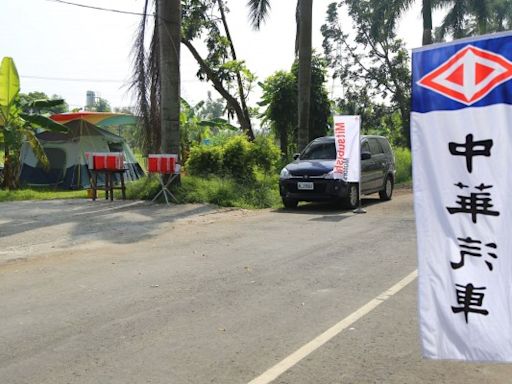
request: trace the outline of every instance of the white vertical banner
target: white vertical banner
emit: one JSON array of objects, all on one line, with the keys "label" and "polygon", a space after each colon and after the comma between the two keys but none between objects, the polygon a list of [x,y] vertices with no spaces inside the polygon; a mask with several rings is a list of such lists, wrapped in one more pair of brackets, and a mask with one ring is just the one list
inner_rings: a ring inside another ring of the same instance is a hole
[{"label": "white vertical banner", "polygon": [[360,116],[334,116],[334,133],[336,148],[336,161],[333,170],[333,177],[336,179],[341,179],[347,182],[359,182],[360,176],[361,159],[360,152],[360,127],[361,123]]},{"label": "white vertical banner", "polygon": [[418,289],[421,338],[424,356],[433,359],[512,362],[512,211],[511,207],[512,177],[510,167],[512,160],[512,33],[486,36],[426,47],[413,51],[413,89],[411,123],[415,209],[418,245],[419,279]]}]

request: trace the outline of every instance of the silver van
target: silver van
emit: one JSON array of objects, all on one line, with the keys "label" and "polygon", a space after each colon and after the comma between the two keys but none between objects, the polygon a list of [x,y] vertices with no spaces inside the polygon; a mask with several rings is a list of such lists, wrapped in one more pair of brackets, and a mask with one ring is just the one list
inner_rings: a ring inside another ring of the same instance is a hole
[{"label": "silver van", "polygon": [[[348,208],[354,208],[358,205],[359,193],[359,183],[348,183],[342,180],[333,178],[333,169],[336,158],[335,138],[332,136],[318,138],[309,143],[301,153],[294,156],[295,161],[289,164],[281,171],[279,184],[282,201],[286,208],[295,208],[299,201],[342,201]],[[361,139],[361,194],[366,195],[378,192],[381,200],[390,200],[393,192],[395,177],[395,158],[388,140],[383,136],[363,135]]]}]

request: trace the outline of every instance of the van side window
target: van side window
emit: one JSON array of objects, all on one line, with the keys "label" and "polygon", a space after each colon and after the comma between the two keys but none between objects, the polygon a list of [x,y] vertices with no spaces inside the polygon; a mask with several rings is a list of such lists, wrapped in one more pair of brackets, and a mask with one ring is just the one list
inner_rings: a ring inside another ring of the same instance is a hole
[{"label": "van side window", "polygon": [[374,155],[384,153],[384,152],[381,146],[378,141],[374,138],[369,138],[368,140],[371,152]]},{"label": "van side window", "polygon": [[367,152],[371,153],[370,148],[370,147],[367,141],[366,141],[362,143],[361,152]]},{"label": "van side window", "polygon": [[385,153],[391,153],[391,147],[389,143],[386,139],[379,138],[378,141],[383,149]]}]

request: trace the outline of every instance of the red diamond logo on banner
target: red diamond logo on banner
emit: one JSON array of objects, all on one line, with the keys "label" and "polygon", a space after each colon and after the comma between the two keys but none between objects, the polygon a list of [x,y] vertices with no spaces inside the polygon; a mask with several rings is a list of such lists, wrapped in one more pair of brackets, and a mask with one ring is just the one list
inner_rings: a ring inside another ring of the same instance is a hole
[{"label": "red diamond logo on banner", "polygon": [[445,62],[421,79],[418,84],[444,96],[467,105],[474,104],[483,98],[495,88],[512,78],[512,63],[504,57],[495,53],[469,45],[459,51]]}]

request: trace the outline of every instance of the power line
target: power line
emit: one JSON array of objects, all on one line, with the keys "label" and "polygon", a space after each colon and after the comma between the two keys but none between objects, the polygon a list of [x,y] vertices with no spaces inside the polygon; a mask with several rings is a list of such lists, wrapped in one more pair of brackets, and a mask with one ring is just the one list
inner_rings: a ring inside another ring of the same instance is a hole
[{"label": "power line", "polygon": [[25,75],[21,75],[22,78],[32,79],[45,80],[60,81],[81,82],[97,82],[118,83],[124,83],[127,82],[122,80],[106,79],[96,79],[76,78],[72,78],[50,77],[39,76]]},{"label": "power line", "polygon": [[[55,77],[51,77],[31,75],[20,75],[21,78],[31,79],[44,80],[58,81],[79,82],[96,82],[115,83],[122,84],[127,83],[131,80],[104,79],[84,78],[71,78]],[[186,83],[190,83],[195,82],[199,83],[202,80],[196,79],[182,79],[181,82]]]},{"label": "power line", "polygon": [[126,14],[140,16],[152,16],[154,15],[135,12],[126,11],[115,9],[106,8],[76,3],[62,0],[45,0],[47,1],[59,3],[69,5],[85,8],[97,10],[101,11],[112,12],[122,14]]}]

